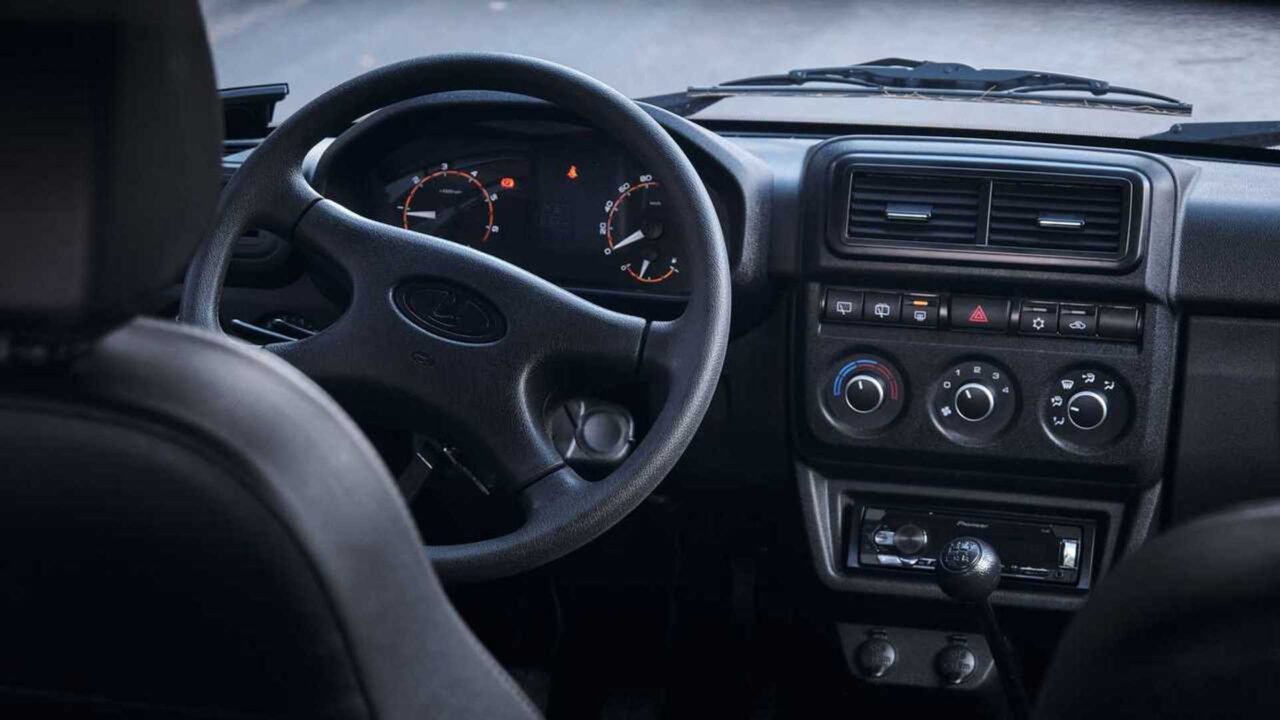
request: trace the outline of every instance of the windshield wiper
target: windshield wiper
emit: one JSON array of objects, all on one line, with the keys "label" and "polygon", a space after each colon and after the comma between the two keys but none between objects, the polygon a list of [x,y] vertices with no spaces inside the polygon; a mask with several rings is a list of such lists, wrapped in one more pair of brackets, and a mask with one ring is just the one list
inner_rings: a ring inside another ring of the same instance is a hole
[{"label": "windshield wiper", "polygon": [[704,87],[690,87],[686,92],[649,98],[645,100],[687,116],[727,97],[750,96],[879,97],[1028,104],[1114,110],[1171,115],[1191,115],[1192,105],[1172,97],[1144,90],[1112,85],[1106,81],[1078,76],[1030,70],[1004,69],[979,69],[957,63],[943,63],[894,58],[887,58],[854,65],[790,70],[785,73],[744,78]]},{"label": "windshield wiper", "polygon": [[1145,136],[1141,139],[1189,143],[1201,143],[1259,148],[1280,147],[1280,121],[1232,121],[1225,122],[1181,123],[1172,125],[1166,132]]}]

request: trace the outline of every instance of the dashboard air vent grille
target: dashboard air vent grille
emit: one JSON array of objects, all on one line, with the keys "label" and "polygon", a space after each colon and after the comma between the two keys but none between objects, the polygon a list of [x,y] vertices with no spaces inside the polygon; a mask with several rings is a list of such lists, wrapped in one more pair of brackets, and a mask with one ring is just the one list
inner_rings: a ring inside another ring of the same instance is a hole
[{"label": "dashboard air vent grille", "polygon": [[1118,256],[1123,253],[1128,231],[1128,185],[1121,183],[1074,184],[1018,181],[993,181],[991,198],[988,246],[1029,250],[1063,251],[1111,256]]},{"label": "dashboard air vent grille", "polygon": [[977,178],[935,175],[874,172],[858,170],[852,175],[846,239],[860,242],[901,242],[955,244],[971,245],[977,242],[984,182]]}]

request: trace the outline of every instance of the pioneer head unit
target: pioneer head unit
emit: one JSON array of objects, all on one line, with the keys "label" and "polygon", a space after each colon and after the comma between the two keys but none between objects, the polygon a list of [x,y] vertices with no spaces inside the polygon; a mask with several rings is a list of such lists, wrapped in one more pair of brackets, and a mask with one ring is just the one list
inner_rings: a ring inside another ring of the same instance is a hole
[{"label": "pioneer head unit", "polygon": [[1088,587],[1096,527],[1093,520],[1049,518],[1017,514],[946,511],[915,507],[864,506],[848,544],[847,565],[851,568],[871,568],[919,573],[935,571],[938,550],[956,537],[972,535],[993,544],[1002,559],[1002,578],[1083,589]]}]

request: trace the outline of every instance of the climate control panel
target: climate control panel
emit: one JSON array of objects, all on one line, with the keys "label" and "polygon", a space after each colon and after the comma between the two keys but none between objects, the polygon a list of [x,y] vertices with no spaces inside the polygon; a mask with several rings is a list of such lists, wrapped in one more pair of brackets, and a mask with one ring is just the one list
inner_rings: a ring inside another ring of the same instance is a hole
[{"label": "climate control panel", "polygon": [[[927,388],[926,411],[935,429],[950,442],[963,446],[983,446],[996,440],[1018,421],[1021,409],[1020,389],[1013,373],[994,359],[972,356],[948,365]],[[1127,387],[1119,375],[1105,368],[1090,366],[1061,373],[1054,380],[1040,408],[1040,428],[1056,445],[1069,452],[1086,454],[1113,443],[1125,433],[1130,422],[1131,404]],[[841,359],[819,391],[829,419],[842,432],[853,437],[873,437],[893,425],[908,409],[908,379],[905,372],[880,353],[863,352]]]}]

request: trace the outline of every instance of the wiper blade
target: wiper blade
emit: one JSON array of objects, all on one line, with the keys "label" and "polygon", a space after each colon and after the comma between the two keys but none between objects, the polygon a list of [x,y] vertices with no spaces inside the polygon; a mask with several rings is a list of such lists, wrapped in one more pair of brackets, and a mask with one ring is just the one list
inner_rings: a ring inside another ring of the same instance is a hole
[{"label": "wiper blade", "polygon": [[1259,148],[1280,147],[1280,121],[1233,121],[1227,122],[1180,123],[1172,126],[1165,132],[1146,136],[1141,139],[1191,143],[1201,143]]},{"label": "wiper blade", "polygon": [[[942,63],[893,58],[886,58],[856,65],[791,70],[787,73],[749,77],[704,87],[690,87],[682,96],[687,100],[695,100],[688,106],[702,109],[723,98],[748,95],[880,97],[1009,103],[1117,110],[1172,115],[1191,115],[1193,106],[1172,97],[1140,89],[1112,85],[1106,81],[1086,77],[1030,70],[1004,69],[979,69],[957,63]],[[838,86],[818,88],[813,85]],[[661,96],[665,100],[677,96]]]}]

